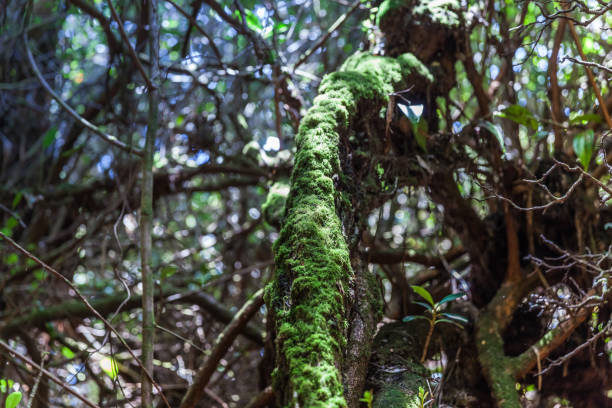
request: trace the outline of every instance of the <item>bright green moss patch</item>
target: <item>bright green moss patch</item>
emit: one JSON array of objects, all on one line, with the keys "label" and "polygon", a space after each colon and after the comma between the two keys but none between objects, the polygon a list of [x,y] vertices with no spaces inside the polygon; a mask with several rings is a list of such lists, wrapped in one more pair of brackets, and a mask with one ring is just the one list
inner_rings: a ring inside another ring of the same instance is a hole
[{"label": "bright green moss patch", "polygon": [[415,15],[428,17],[432,21],[439,24],[447,26],[455,26],[459,24],[459,19],[455,10],[460,10],[460,3],[456,0],[421,0],[417,1],[403,0],[386,0],[381,3],[376,19],[376,24],[380,27],[381,23],[387,14],[391,12],[397,12],[399,8],[412,8],[411,12]]},{"label": "bright green moss patch", "polygon": [[286,182],[280,181],[273,184],[270,189],[266,198],[266,200],[262,205],[262,212],[265,221],[272,226],[279,228],[282,222],[285,210],[285,205],[289,190],[289,186]]},{"label": "bright green moss patch", "polygon": [[476,342],[480,364],[487,373],[488,377],[493,380],[491,384],[493,394],[500,405],[500,408],[521,408],[519,397],[515,387],[516,381],[513,368],[512,359],[506,356],[504,352],[504,346],[496,318],[494,317],[493,313],[485,312],[481,316],[478,322],[476,336]]},{"label": "bright green moss patch", "polygon": [[408,4],[406,0],[385,0],[380,4],[376,18],[376,26],[380,27],[382,19],[391,11],[395,10]]},{"label": "bright green moss patch", "polygon": [[336,205],[350,205],[350,200],[337,200],[338,194],[333,180],[341,171],[338,145],[342,133],[347,131],[359,109],[374,109],[375,114],[385,103],[389,94],[399,87],[406,86],[403,79],[415,72],[423,72],[424,67],[414,57],[405,56],[395,59],[373,56],[363,53],[357,53],[346,61],[340,70],[325,77],[311,108],[303,119],[296,140],[297,149],[283,226],[275,246],[276,275],[273,283],[267,288],[266,299],[276,323],[278,369],[273,377],[277,388],[284,396],[283,405],[294,407],[346,407],[340,371],[347,326],[346,296],[349,296],[352,276],[348,246],[343,235]]}]

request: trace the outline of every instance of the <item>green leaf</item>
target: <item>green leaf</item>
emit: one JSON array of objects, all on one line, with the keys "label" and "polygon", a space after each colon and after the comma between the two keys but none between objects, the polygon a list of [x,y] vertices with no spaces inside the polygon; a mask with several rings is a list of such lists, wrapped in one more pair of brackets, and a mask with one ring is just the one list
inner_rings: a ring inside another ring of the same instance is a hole
[{"label": "green leaf", "polygon": [[428,310],[432,310],[432,306],[426,303],[417,301],[413,301],[412,303],[417,304],[422,306]]},{"label": "green leaf", "polygon": [[591,123],[595,123],[597,124],[602,123],[602,118],[601,116],[597,114],[589,113],[590,114],[585,114],[573,116],[574,115],[570,114],[570,124],[574,125],[578,124],[579,125],[586,125]]},{"label": "green leaf", "polygon": [[416,285],[410,285],[414,292],[415,292],[425,299],[432,307],[435,304],[431,295],[426,289],[420,286]]},{"label": "green leaf", "polygon": [[466,324],[469,322],[467,318],[461,315],[453,313],[445,312],[440,314],[443,316],[457,321],[458,321],[464,324]]},{"label": "green leaf", "polygon": [[19,204],[20,203],[23,196],[23,192],[21,191],[19,191],[15,196],[12,202],[12,208],[15,209]]},{"label": "green leaf", "polygon": [[13,265],[17,263],[18,261],[18,255],[15,253],[11,253],[9,254],[8,254],[5,261],[6,265]]},{"label": "green leaf", "polygon": [[422,116],[424,108],[421,104],[410,105],[401,103],[397,103],[397,106],[402,113],[411,121],[412,129],[416,142],[423,151],[427,152],[426,141],[427,143],[428,125]]},{"label": "green leaf", "polygon": [[10,230],[14,229],[18,224],[18,222],[16,218],[14,217],[9,217],[5,223],[4,228],[6,228]]},{"label": "green leaf", "polygon": [[424,119],[420,119],[417,125],[413,125],[413,130],[416,142],[423,151],[427,153],[427,146],[428,124]]},{"label": "green leaf", "polygon": [[69,348],[65,346],[64,345],[61,349],[61,352],[64,357],[68,359],[71,359],[75,357],[75,353]]},{"label": "green leaf", "polygon": [[573,143],[573,147],[577,157],[579,161],[582,165],[585,170],[588,169],[588,166],[591,160],[594,148],[594,132],[592,129],[588,129],[574,136]]},{"label": "green leaf", "polygon": [[52,127],[44,134],[42,144],[44,149],[48,148],[55,140],[57,135],[57,127]]},{"label": "green leaf", "polygon": [[496,125],[488,121],[481,121],[479,125],[483,127],[495,136],[501,148],[503,153],[507,152],[506,151],[504,140],[502,133],[502,130]]},{"label": "green leaf", "polygon": [[402,113],[410,120],[412,124],[418,124],[422,116],[424,108],[422,104],[416,105],[409,105],[401,103],[397,103],[397,106]]},{"label": "green leaf", "polygon": [[531,112],[524,107],[519,105],[512,105],[499,112],[497,112],[496,115],[497,116],[511,120],[517,123],[525,126],[535,131],[538,129],[538,122],[531,113]]},{"label": "green leaf", "polygon": [[417,319],[421,319],[429,321],[430,320],[426,317],[421,315],[409,315],[411,316],[406,316],[401,320],[404,322],[409,322]]},{"label": "green leaf", "polygon": [[245,11],[247,25],[251,30],[255,31],[259,31],[263,29],[263,27],[260,22],[258,18],[252,11],[248,10]]},{"label": "green leaf", "polygon": [[5,408],[16,408],[20,402],[22,398],[22,393],[18,391],[15,391],[8,395],[8,396],[5,403]]},{"label": "green leaf", "polygon": [[101,368],[110,378],[114,380],[117,377],[118,373],[118,365],[115,359],[111,357],[103,357],[99,362],[99,364]]},{"label": "green leaf", "polygon": [[464,296],[466,294],[462,292],[459,293],[451,294],[446,296],[441,300],[438,303],[438,305],[442,305],[443,304],[454,300]]},{"label": "green leaf", "polygon": [[178,267],[175,265],[167,265],[162,268],[161,273],[161,279],[164,280],[170,277],[175,274],[178,270]]},{"label": "green leaf", "polygon": [[442,323],[447,323],[452,324],[462,329],[464,328],[462,325],[455,321],[454,321],[447,319],[441,318],[443,319],[437,319],[435,323],[435,324]]}]

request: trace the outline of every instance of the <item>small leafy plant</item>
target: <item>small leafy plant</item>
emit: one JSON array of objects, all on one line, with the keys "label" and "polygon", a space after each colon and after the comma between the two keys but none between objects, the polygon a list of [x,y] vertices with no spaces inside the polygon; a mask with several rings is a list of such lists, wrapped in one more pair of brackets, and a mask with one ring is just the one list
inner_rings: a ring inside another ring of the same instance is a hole
[{"label": "small leafy plant", "polygon": [[359,401],[361,402],[365,402],[367,404],[367,408],[372,408],[373,400],[373,390],[365,390],[363,396]]},{"label": "small leafy plant", "polygon": [[429,392],[424,389],[423,387],[419,386],[418,399],[419,397],[419,408],[423,408],[428,404],[428,400]]},{"label": "small leafy plant", "polygon": [[422,306],[426,309],[426,315],[412,315],[404,317],[402,321],[407,322],[418,319],[427,320],[430,325],[424,345],[420,363],[424,362],[435,325],[439,323],[447,323],[455,325],[463,329],[463,324],[466,324],[468,321],[465,317],[454,313],[444,312],[441,311],[442,305],[457,299],[466,294],[462,292],[448,295],[438,302],[434,302],[432,295],[423,287],[416,285],[411,285],[412,290],[423,298],[428,303],[417,301],[412,302]]}]

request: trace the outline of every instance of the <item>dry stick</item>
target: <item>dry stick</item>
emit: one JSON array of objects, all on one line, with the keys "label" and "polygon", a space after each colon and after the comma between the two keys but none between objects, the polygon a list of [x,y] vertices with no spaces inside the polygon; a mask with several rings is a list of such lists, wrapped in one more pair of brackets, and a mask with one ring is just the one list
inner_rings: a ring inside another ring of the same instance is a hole
[{"label": "dry stick", "polygon": [[107,142],[129,153],[132,153],[141,156],[142,152],[137,149],[127,145],[114,136],[106,133],[96,126],[81,116],[62,99],[50,86],[46,81],[37,66],[27,42],[28,40],[26,31],[23,35],[23,40],[30,66],[39,81],[43,87],[58,103],[65,111],[84,127],[90,130]]},{"label": "dry stick", "polygon": [[597,63],[585,61],[583,60],[574,58],[569,56],[565,56],[562,60],[568,60],[581,65],[586,65],[584,66],[596,68],[609,73],[612,73],[612,69]]},{"label": "dry stick", "polygon": [[98,406],[79,393],[75,391],[70,387],[65,384],[65,383],[50,372],[36,363],[26,356],[11,348],[8,344],[1,340],[0,341],[0,348],[4,349],[7,353],[12,354],[16,356],[28,364],[64,389],[71,394],[80,400],[89,407],[94,408],[100,408]]},{"label": "dry stick", "polygon": [[[59,272],[22,247],[12,239],[0,231],[0,237],[7,241],[15,249],[58,278],[66,284],[69,288],[73,290],[78,299],[82,301],[93,314],[97,318],[116,335],[118,339],[139,367],[144,370],[144,367],[141,361],[137,357],[134,352],[120,334],[108,320],[99,313],[70,281]],[[144,371],[151,382],[159,393],[166,406],[171,408],[159,384],[154,381],[149,372]]]},{"label": "dry stick", "polygon": [[40,383],[43,374],[42,369],[44,369],[44,364],[46,357],[46,355],[44,355],[41,360],[41,362],[40,366],[41,370],[37,376],[33,387],[32,388],[28,398],[28,403],[27,408],[31,408],[37,393]]},{"label": "dry stick", "polygon": [[122,24],[121,20],[116,11],[113,5],[111,0],[107,0],[113,19],[117,22],[119,30],[121,37],[128,48],[128,52],[130,56],[134,62],[138,70],[142,76],[149,90],[155,89],[155,85],[152,83],[134,49],[131,44]]},{"label": "dry stick", "polygon": [[294,72],[296,68],[302,64],[318,49],[325,44],[326,41],[330,38],[332,34],[344,24],[349,16],[356,10],[358,9],[361,4],[361,0],[356,0],[351,6],[349,10],[337,19],[328,30],[326,34],[319,39],[314,45],[303,54],[293,66],[290,71]]},{"label": "dry stick", "polygon": [[264,303],[263,298],[264,289],[259,289],[250,300],[247,301],[234,317],[230,323],[217,338],[214,346],[209,357],[198,371],[194,382],[187,391],[181,403],[180,408],[193,408],[200,400],[208,383],[218,364],[229,348],[241,330]]},{"label": "dry stick", "polygon": [[[159,125],[158,118],[159,93],[158,86],[151,86],[148,90],[148,114],[145,146],[142,158],[141,210],[140,219],[140,246],[142,293],[142,351],[141,356],[143,365],[141,376],[141,402],[142,408],[153,408],[152,379],[149,378],[148,373],[153,374],[153,367],[155,336],[154,294],[154,277],[151,269],[152,251],[153,191],[153,159],[155,140]],[[149,27],[148,40],[149,46],[150,76],[155,85],[159,85],[160,78],[159,61],[159,25],[157,7],[157,0],[148,0],[147,4],[149,19],[147,23]]]}]

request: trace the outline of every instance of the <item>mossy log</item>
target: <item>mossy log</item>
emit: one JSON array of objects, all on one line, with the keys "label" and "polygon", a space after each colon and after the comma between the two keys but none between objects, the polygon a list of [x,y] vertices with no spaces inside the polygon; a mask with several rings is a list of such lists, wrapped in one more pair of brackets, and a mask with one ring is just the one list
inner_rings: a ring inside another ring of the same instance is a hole
[{"label": "mossy log", "polygon": [[427,381],[430,373],[418,361],[423,348],[423,340],[428,326],[422,322],[414,321],[409,323],[392,323],[384,325],[375,337],[368,379],[367,387],[373,390],[374,397],[373,408],[382,408],[400,407],[405,408],[416,408],[420,406],[420,402],[418,394],[419,387],[428,390]]}]

